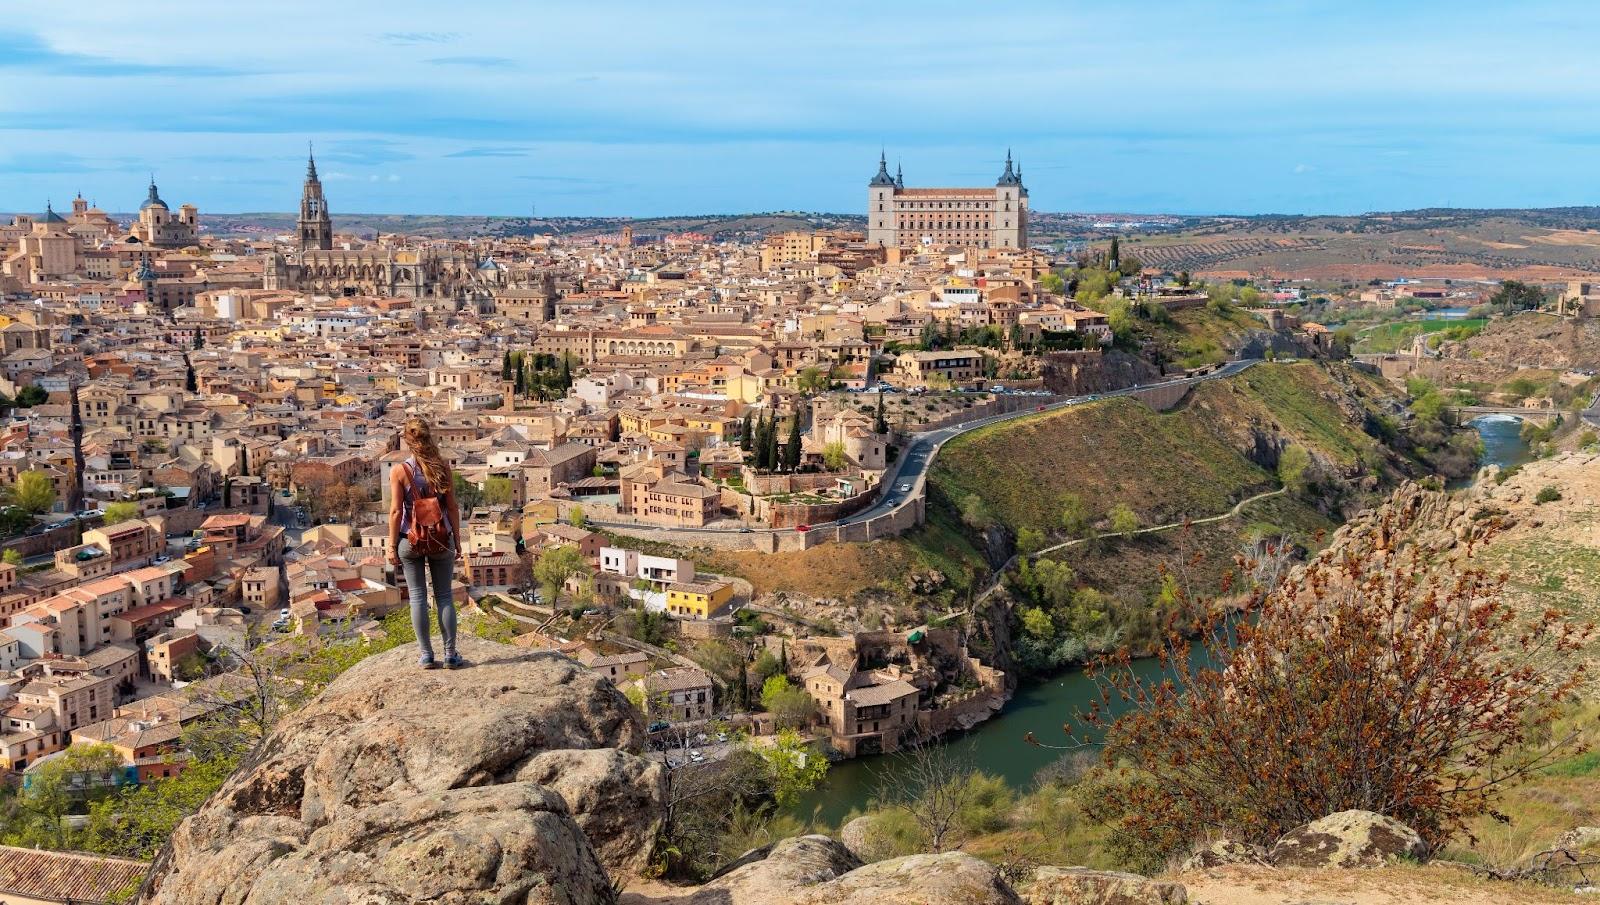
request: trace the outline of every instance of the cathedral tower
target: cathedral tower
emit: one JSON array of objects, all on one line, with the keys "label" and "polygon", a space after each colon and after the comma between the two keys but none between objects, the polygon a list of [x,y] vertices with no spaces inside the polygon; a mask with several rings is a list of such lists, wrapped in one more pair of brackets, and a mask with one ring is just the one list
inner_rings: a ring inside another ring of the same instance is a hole
[{"label": "cathedral tower", "polygon": [[321,184],[316,170],[314,158],[308,151],[308,165],[297,224],[300,250],[332,250],[332,226]]}]

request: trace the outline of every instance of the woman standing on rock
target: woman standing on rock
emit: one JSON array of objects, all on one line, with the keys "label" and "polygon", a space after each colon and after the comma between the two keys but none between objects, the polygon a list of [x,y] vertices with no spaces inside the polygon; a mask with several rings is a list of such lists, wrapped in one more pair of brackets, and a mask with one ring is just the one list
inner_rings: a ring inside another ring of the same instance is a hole
[{"label": "woman standing on rock", "polygon": [[424,418],[414,417],[406,421],[402,436],[410,457],[390,469],[389,564],[402,567],[408,589],[412,620],[421,651],[419,665],[425,669],[437,669],[441,662],[435,660],[430,637],[428,587],[431,582],[443,643],[443,666],[453,669],[466,665],[457,652],[457,616],[452,593],[454,566],[460,554],[460,515],[453,488],[455,478],[434,441],[430,425]]}]

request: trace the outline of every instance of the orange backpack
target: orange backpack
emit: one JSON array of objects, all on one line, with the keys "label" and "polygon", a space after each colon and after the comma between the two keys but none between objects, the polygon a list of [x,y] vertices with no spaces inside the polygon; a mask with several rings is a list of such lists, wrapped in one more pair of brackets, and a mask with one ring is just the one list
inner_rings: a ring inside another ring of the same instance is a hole
[{"label": "orange backpack", "polygon": [[406,535],[413,557],[430,558],[453,550],[451,527],[446,517],[437,491],[430,486],[427,496],[420,495],[417,475],[414,466],[409,461],[404,464],[409,478],[408,495],[411,499],[411,510],[409,526]]}]

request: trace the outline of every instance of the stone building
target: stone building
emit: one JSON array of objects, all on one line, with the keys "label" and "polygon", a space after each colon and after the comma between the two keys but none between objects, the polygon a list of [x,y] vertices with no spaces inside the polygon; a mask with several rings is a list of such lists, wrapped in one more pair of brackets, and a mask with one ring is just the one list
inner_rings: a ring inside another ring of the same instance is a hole
[{"label": "stone building", "polygon": [[885,157],[881,156],[879,170],[869,183],[867,243],[887,247],[922,243],[939,246],[956,245],[983,248],[1027,248],[1028,193],[1022,181],[1020,166],[1015,167],[1008,151],[1004,170],[993,188],[905,188],[901,172],[889,176]]},{"label": "stone building", "polygon": [[368,295],[416,298],[455,298],[484,297],[501,288],[546,288],[542,274],[536,287],[522,287],[509,271],[491,260],[448,249],[398,246],[380,241],[357,248],[334,248],[331,216],[313,158],[309,156],[297,223],[298,250],[292,260],[275,250],[264,264],[263,288],[268,290],[317,292],[334,296]]},{"label": "stone building", "polygon": [[160,197],[152,177],[146,201],[139,208],[138,221],[131,226],[131,234],[144,244],[164,248],[179,248],[197,244],[199,229],[197,208],[191,204],[183,204],[175,218],[166,204]]}]

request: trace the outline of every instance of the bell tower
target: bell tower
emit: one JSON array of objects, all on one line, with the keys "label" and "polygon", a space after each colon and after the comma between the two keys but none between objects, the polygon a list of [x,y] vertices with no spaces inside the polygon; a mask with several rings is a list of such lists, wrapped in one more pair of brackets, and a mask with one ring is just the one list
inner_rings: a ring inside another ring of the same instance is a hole
[{"label": "bell tower", "polygon": [[308,147],[308,166],[302,194],[299,217],[297,222],[300,250],[332,250],[332,232],[331,221],[323,191],[317,172],[314,159]]}]

